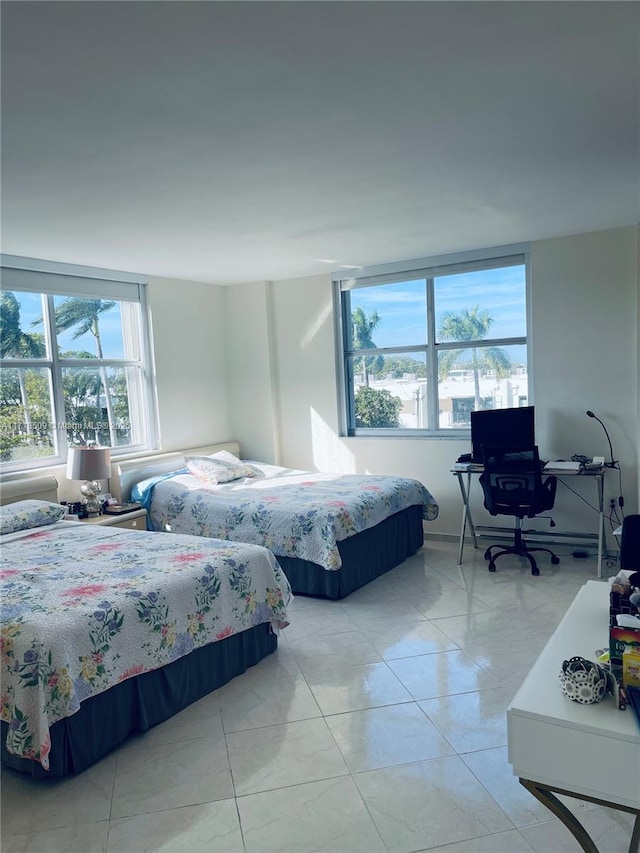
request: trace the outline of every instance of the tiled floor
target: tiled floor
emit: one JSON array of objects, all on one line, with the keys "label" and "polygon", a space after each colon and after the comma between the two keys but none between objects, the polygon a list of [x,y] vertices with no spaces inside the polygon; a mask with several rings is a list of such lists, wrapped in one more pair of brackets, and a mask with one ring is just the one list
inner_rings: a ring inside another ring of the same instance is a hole
[{"label": "tiled floor", "polygon": [[[2,776],[2,848],[5,853],[32,851],[210,853],[285,851],[383,852],[442,851],[449,853],[558,853],[580,849],[566,829],[516,782],[507,761],[505,711],[511,697],[582,584],[595,576],[595,562],[564,557],[558,567],[541,560],[541,577],[533,578],[525,565],[503,558],[496,574],[489,574],[480,555],[471,556],[461,571],[455,563],[455,545],[436,541],[392,572],[339,603],[296,597],[277,653],[169,721],[134,739],[80,776],[55,783],[35,782],[7,769]],[[626,814],[567,799],[567,804],[577,811],[602,853],[627,851],[633,822]]]}]

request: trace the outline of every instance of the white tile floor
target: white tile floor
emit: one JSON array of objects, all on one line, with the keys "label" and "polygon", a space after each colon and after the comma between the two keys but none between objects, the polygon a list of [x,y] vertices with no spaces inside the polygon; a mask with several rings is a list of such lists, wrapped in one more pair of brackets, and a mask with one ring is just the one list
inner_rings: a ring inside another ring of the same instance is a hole
[{"label": "white tile floor", "polygon": [[[291,607],[291,626],[282,633],[278,652],[174,718],[129,742],[80,776],[53,783],[33,781],[7,769],[2,773],[2,848],[5,853],[40,851],[80,853],[197,853],[351,851],[403,853],[426,850],[453,853],[557,853],[580,849],[566,829],[516,782],[507,761],[505,707],[582,584],[595,576],[595,562],[564,557],[558,567],[541,558],[541,577],[533,578],[525,564],[503,557],[495,574],[489,574],[479,552],[458,569],[455,545],[436,541],[392,572],[338,603],[298,597]],[[627,851],[633,822],[626,814],[567,799],[587,827],[602,853]]]}]

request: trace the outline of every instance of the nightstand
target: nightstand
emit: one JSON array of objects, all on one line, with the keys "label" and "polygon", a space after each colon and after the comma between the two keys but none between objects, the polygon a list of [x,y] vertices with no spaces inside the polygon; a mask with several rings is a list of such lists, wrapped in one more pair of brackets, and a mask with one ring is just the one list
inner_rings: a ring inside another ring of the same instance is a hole
[{"label": "nightstand", "polygon": [[117,515],[105,514],[84,519],[80,519],[80,523],[106,526],[112,526],[124,529],[147,530],[147,512],[144,508]]}]

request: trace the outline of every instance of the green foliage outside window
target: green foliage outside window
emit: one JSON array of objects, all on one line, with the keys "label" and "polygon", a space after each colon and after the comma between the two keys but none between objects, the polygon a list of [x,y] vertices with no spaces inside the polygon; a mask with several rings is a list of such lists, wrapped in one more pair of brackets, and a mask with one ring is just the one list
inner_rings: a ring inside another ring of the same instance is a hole
[{"label": "green foliage outside window", "polygon": [[399,414],[402,408],[402,402],[399,397],[392,396],[388,390],[377,390],[365,385],[360,387],[355,394],[356,427],[385,428],[394,428],[399,426]]}]

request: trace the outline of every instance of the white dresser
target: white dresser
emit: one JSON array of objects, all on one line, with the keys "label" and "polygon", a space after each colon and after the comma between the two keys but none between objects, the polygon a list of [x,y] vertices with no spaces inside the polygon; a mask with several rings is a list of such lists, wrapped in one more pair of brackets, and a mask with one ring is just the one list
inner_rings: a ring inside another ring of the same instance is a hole
[{"label": "white dresser", "polygon": [[520,688],[507,711],[509,760],[523,785],[554,812],[574,834],[584,850],[597,853],[597,849],[580,824],[551,792],[560,792],[635,813],[637,817],[630,850],[637,851],[640,838],[640,723],[631,708],[620,712],[610,695],[596,705],[582,705],[568,699],[561,690],[559,675],[563,661],[577,655],[594,661],[596,649],[608,648],[609,630],[609,587],[606,582],[588,581],[581,589]]}]

